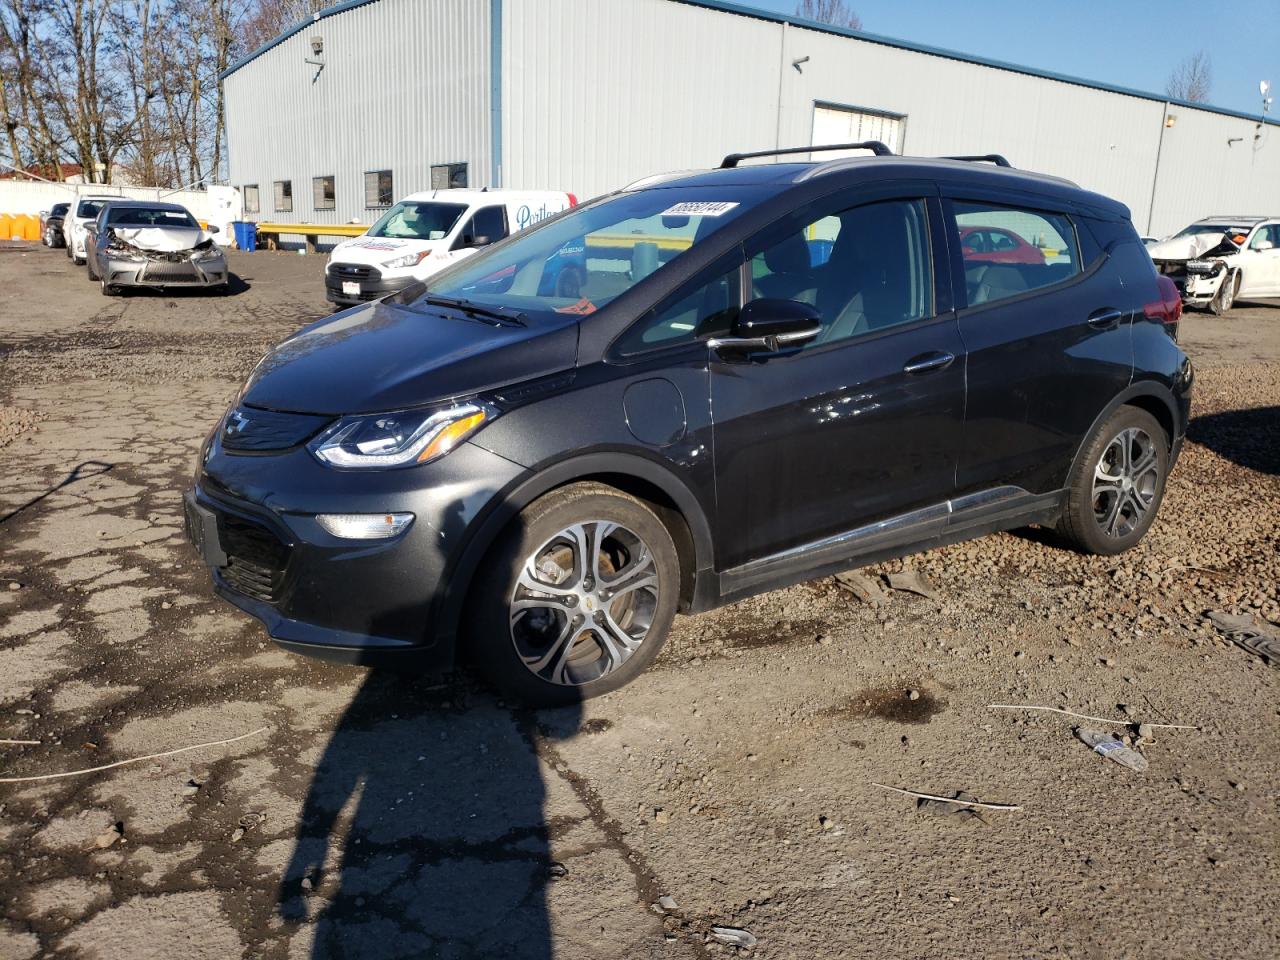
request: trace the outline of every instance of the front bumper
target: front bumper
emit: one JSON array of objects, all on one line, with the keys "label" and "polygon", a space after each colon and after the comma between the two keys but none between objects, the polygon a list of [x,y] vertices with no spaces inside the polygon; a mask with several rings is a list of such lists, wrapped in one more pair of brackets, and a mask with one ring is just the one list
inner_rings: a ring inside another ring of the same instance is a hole
[{"label": "front bumper", "polygon": [[346,277],[325,272],[326,297],[329,302],[344,306],[356,305],[383,297],[406,288],[417,281],[412,277],[384,278],[379,275],[357,278]]},{"label": "front bumper", "polygon": [[198,288],[221,287],[228,282],[228,271],[225,255],[205,260],[142,260],[119,258],[105,258],[100,274],[108,285],[119,287],[142,287],[151,288],[194,287]]},{"label": "front bumper", "polygon": [[[223,449],[216,435],[207,446],[195,486],[186,494],[188,533],[210,568],[216,593],[264,623],[271,638],[291,649],[327,659],[370,665],[412,656],[426,667],[446,669],[453,664],[453,639],[436,629],[448,578],[470,536],[502,490],[525,471],[521,467],[466,442],[435,463],[400,470],[344,471],[323,466],[301,447],[278,454],[233,454]],[[317,514],[411,512],[415,521],[398,536],[384,540],[346,540],[329,535],[315,519]]]}]

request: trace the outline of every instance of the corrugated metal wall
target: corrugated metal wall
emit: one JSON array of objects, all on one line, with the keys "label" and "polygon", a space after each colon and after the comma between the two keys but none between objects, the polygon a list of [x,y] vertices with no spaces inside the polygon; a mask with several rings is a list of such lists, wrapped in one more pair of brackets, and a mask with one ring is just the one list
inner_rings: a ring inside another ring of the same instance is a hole
[{"label": "corrugated metal wall", "polygon": [[[503,0],[503,185],[566,188],[588,197],[653,172],[713,165],[727,152],[811,143],[814,104],[823,102],[906,115],[904,149],[914,155],[1002,152],[1017,166],[1063,176],[1129,204],[1139,230],[1165,235],[1195,219],[1218,212],[1280,212],[1280,128],[1269,126],[1270,142],[1252,150],[1253,121],[1184,108],[1170,108],[1179,117],[1160,145],[1165,106],[1161,102],[666,0]],[[1153,186],[1158,151],[1162,165],[1154,205]],[[1244,136],[1247,142],[1228,147],[1228,136]]]},{"label": "corrugated metal wall", "polygon": [[[368,171],[392,169],[396,198],[430,187],[431,164],[467,161],[471,185],[487,185],[490,171],[489,134],[489,0],[383,0],[321,19],[225,79],[230,182],[237,187],[257,183],[262,207],[252,220],[319,223],[372,222],[383,211],[365,209],[363,174]],[[335,210],[315,211],[312,206],[312,177],[335,175]],[[294,211],[280,214],[273,210],[273,181],[291,179]],[[322,36],[324,68],[316,78],[309,38]]]},{"label": "corrugated metal wall", "polygon": [[[727,152],[811,143],[816,102],[905,115],[903,147],[913,155],[1002,152],[1017,166],[1066,177],[1129,204],[1139,230],[1164,235],[1199,217],[1219,213],[1280,213],[1280,127],[1267,125],[1259,142],[1254,121],[1173,105],[1174,126],[1166,128],[1164,102],[667,0],[381,0],[326,17],[255,59],[226,79],[231,182],[259,184],[263,219],[368,222],[380,212],[364,209],[362,175],[366,170],[393,169],[397,196],[428,187],[430,164],[466,159],[472,186],[488,185],[494,159],[502,187],[570,190],[585,198],[653,173],[714,165]],[[491,154],[489,10],[501,11],[501,138]],[[311,177],[337,176],[337,210],[313,213]],[[281,215],[270,210],[273,180],[293,179],[294,213]],[[309,36],[323,35],[327,67],[313,85]]]}]

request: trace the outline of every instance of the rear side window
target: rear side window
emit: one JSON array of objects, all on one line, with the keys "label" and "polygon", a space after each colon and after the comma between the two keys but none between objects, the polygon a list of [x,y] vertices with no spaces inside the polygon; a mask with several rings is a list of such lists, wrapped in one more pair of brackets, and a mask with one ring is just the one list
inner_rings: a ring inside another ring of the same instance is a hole
[{"label": "rear side window", "polygon": [[953,207],[957,240],[962,256],[968,306],[976,306],[1008,298],[1065,281],[1081,272],[1081,258],[1075,230],[1067,216],[1055,213],[973,202],[954,202]]},{"label": "rear side window", "polygon": [[814,305],[821,314],[822,332],[807,347],[819,346],[923,319],[932,315],[932,282],[925,203],[920,200],[890,200],[853,207],[775,236],[749,261],[753,297],[794,300]]}]

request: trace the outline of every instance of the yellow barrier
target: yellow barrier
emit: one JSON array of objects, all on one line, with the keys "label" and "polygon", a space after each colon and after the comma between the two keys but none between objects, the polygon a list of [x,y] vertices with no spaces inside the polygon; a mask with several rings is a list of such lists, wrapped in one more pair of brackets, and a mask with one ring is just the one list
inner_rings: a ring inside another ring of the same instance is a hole
[{"label": "yellow barrier", "polygon": [[40,237],[40,229],[39,216],[32,214],[0,214],[0,240],[23,240],[38,241]]},{"label": "yellow barrier", "polygon": [[258,237],[266,236],[266,245],[268,249],[276,249],[281,235],[299,235],[305,238],[307,252],[314,253],[319,236],[350,237],[361,236],[368,230],[368,226],[357,224],[325,224],[264,222],[256,225]]}]

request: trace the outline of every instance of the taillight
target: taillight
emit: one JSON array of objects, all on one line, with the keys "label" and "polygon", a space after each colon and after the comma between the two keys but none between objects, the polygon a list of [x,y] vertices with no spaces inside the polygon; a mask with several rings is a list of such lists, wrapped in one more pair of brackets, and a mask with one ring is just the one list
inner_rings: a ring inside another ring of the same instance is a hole
[{"label": "taillight", "polygon": [[568,193],[569,207],[575,207],[578,203],[576,196],[572,193]]},{"label": "taillight", "polygon": [[1181,317],[1183,308],[1181,296],[1175,283],[1170,277],[1161,274],[1157,276],[1157,284],[1161,299],[1147,304],[1142,308],[1147,319],[1157,320],[1164,324],[1172,336],[1176,339],[1177,327]]}]

